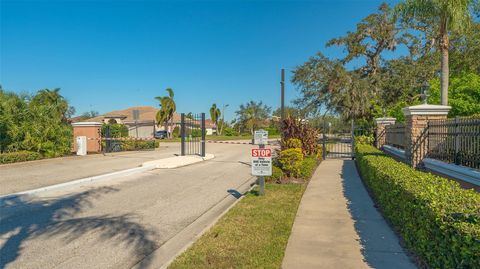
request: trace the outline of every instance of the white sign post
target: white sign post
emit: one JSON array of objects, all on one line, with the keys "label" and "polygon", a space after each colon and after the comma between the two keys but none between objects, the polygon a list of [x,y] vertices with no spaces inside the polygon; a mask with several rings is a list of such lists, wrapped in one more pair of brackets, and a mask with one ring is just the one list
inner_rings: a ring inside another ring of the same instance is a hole
[{"label": "white sign post", "polygon": [[262,129],[255,131],[254,136],[254,144],[259,145],[264,145],[268,144],[268,131],[266,131]]},{"label": "white sign post", "polygon": [[258,130],[260,131],[255,131],[254,140],[254,144],[258,144],[259,148],[252,149],[252,157],[251,161],[252,173],[253,176],[258,176],[258,181],[260,186],[260,190],[259,194],[264,196],[265,188],[265,176],[272,176],[272,153],[271,149],[266,149],[264,144],[267,144],[268,136],[268,132],[263,130]]}]

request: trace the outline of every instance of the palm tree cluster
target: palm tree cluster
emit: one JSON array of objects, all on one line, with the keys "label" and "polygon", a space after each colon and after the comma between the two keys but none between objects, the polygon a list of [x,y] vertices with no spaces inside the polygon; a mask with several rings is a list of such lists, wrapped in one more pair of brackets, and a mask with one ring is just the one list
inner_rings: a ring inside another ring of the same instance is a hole
[{"label": "palm tree cluster", "polygon": [[168,94],[167,96],[158,96],[154,98],[159,101],[160,110],[156,113],[156,119],[157,125],[164,125],[170,139],[172,137],[173,129],[173,117],[176,111],[176,104],[173,98],[175,94],[171,88],[167,88],[166,90]]},{"label": "palm tree cluster", "polygon": [[217,107],[215,103],[211,105],[210,112],[210,116],[213,123],[214,121],[216,129],[217,130],[216,134],[217,136],[219,132],[219,125],[218,124],[221,113],[219,108]]}]

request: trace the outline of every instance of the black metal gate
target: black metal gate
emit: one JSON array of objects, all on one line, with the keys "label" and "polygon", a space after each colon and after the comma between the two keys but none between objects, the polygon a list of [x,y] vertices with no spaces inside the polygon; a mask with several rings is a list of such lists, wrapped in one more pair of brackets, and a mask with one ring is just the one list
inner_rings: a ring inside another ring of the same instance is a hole
[{"label": "black metal gate", "polygon": [[323,159],[332,158],[354,158],[354,127],[353,120],[350,126],[345,124],[344,128],[339,129],[331,131],[326,122],[324,124],[324,128],[322,128],[322,141],[323,155]]},{"label": "black metal gate", "polygon": [[181,124],[180,128],[181,140],[181,156],[190,155],[199,155],[205,158],[205,142],[206,138],[205,113],[195,114],[190,113],[186,114],[181,112]]},{"label": "black metal gate", "polygon": [[158,144],[154,138],[140,138],[128,137],[128,128],[124,131],[120,130],[117,128],[112,128],[111,124],[107,124],[102,126],[101,135],[102,133],[101,145],[104,153],[108,153],[126,151],[152,150],[155,150]]}]

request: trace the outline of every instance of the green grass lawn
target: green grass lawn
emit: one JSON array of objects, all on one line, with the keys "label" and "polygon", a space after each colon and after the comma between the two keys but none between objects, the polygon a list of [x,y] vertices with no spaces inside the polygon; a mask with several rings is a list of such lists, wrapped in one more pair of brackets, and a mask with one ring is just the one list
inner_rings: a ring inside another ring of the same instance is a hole
[{"label": "green grass lawn", "polygon": [[185,252],[172,263],[169,268],[280,268],[297,209],[306,185],[296,184],[266,184],[266,196],[256,196],[254,192],[249,193],[235,206],[231,209],[207,232]]}]

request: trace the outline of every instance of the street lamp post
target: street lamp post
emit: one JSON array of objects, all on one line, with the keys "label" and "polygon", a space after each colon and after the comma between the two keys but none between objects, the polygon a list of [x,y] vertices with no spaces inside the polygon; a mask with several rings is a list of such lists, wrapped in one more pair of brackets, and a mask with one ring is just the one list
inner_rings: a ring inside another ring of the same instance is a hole
[{"label": "street lamp post", "polygon": [[[224,115],[225,109],[226,108],[230,105],[228,104],[224,104],[222,107],[222,123],[220,131],[220,135],[224,134],[223,133],[223,128],[225,124],[224,117],[225,119]],[[218,126],[217,127],[218,129]]]}]

